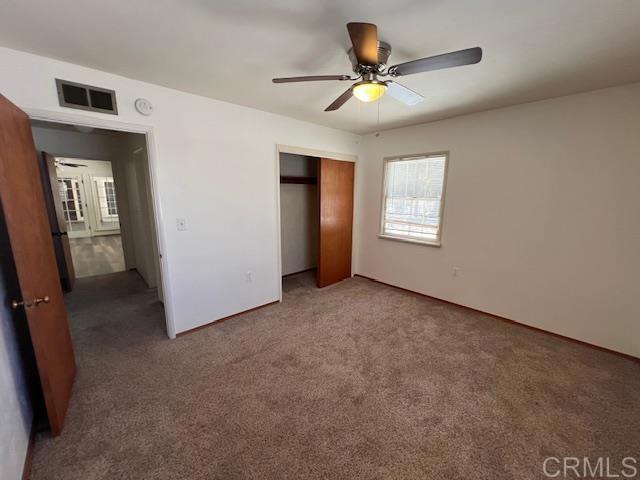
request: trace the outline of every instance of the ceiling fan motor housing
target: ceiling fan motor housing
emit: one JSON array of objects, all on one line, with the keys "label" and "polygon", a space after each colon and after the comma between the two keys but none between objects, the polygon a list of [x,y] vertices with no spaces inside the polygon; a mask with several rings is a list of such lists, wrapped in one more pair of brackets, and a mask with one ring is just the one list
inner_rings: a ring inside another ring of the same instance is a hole
[{"label": "ceiling fan motor housing", "polygon": [[348,54],[354,72],[359,75],[363,73],[367,73],[372,71],[381,72],[386,68],[387,62],[392,50],[390,45],[387,43],[382,41],[378,41],[378,65],[375,67],[370,67],[359,64],[353,48],[349,48]]},{"label": "ceiling fan motor housing", "polygon": [[[337,80],[338,81],[357,81],[328,106],[324,111],[336,111],[346,103],[350,98],[354,97],[363,102],[377,101],[386,91],[395,99],[411,107],[424,100],[423,96],[396,82],[395,78],[413,74],[478,63],[482,58],[482,48],[475,47],[418,59],[391,66],[387,65],[392,49],[388,43],[378,40],[377,26],[371,23],[349,22],[347,28],[352,46],[347,53],[356,76],[342,75],[320,75],[273,78],[272,83],[287,83]],[[395,80],[382,80],[378,78],[391,77]]]}]

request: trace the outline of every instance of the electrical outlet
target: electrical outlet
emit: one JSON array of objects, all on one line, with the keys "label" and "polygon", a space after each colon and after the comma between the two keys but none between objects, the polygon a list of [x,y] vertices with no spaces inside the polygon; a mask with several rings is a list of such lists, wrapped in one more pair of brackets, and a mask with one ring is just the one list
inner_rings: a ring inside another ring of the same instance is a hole
[{"label": "electrical outlet", "polygon": [[253,272],[251,271],[247,271],[245,275],[246,281],[248,283],[252,283],[253,281]]},{"label": "electrical outlet", "polygon": [[184,218],[177,218],[176,220],[177,230],[180,231],[185,231],[187,230],[186,219]]},{"label": "electrical outlet", "polygon": [[460,267],[453,267],[453,272],[452,272],[454,277],[458,277],[460,273]]}]

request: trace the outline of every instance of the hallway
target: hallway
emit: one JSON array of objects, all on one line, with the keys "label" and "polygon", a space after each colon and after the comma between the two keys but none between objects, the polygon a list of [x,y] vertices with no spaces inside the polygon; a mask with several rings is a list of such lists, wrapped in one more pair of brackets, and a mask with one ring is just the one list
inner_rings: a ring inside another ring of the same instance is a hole
[{"label": "hallway", "polygon": [[[158,331],[159,335],[166,338],[164,314],[162,305],[158,300],[156,288],[149,289],[136,270],[132,270],[109,274],[77,279],[74,291],[65,295],[65,301],[78,364],[82,368],[81,346],[91,347],[85,341],[83,334],[99,337],[103,335],[108,336],[112,334],[114,329],[121,333],[129,329],[144,328],[147,334]],[[87,354],[94,355],[95,351],[88,351]],[[91,329],[91,332],[84,332]]]},{"label": "hallway", "polygon": [[125,270],[125,263],[121,235],[103,235],[81,238],[73,238],[69,239],[74,268],[77,278],[87,277],[121,272]]}]

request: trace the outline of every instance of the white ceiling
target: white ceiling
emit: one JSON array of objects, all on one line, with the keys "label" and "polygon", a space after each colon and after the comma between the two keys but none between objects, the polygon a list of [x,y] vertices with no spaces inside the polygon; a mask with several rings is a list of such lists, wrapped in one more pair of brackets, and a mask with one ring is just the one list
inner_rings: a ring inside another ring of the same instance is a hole
[{"label": "white ceiling", "polygon": [[404,77],[402,83],[427,97],[424,103],[409,108],[385,96],[380,103],[380,127],[384,129],[621,84],[640,81],[640,0],[370,0],[366,1],[316,0],[119,0],[80,2],[76,0],[0,0],[0,44],[133,78],[359,133],[376,131],[377,104],[361,104],[353,99],[335,113],[322,110],[348,87],[344,82],[322,82],[275,85],[270,80],[275,76],[351,73],[346,51],[350,45],[345,25],[349,20],[377,23],[380,39],[389,42],[393,49],[390,64],[475,46],[483,47],[484,57],[480,64]]}]

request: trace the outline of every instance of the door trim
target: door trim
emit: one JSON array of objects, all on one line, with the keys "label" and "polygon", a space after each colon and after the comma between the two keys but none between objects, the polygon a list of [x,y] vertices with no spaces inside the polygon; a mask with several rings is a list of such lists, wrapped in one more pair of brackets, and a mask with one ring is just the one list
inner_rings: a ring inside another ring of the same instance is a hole
[{"label": "door trim", "polygon": [[354,234],[352,237],[352,260],[351,271],[353,277],[355,270],[355,260],[357,256],[356,235],[356,231],[355,226],[357,222],[357,196],[358,188],[357,184],[358,174],[358,156],[352,154],[331,152],[281,144],[275,144],[275,196],[276,210],[275,214],[276,222],[276,240],[277,274],[278,294],[279,302],[282,302],[283,297],[282,278],[282,255],[281,232],[281,209],[280,186],[280,153],[286,153],[317,157],[318,159],[323,158],[328,158],[336,160],[347,161],[354,163],[354,193],[353,230]]},{"label": "door trim", "polygon": [[31,119],[36,120],[63,123],[74,125],[113,130],[131,133],[145,134],[146,139],[148,158],[148,172],[150,180],[150,191],[155,219],[156,238],[158,245],[158,250],[162,256],[159,260],[160,266],[166,324],[167,336],[171,339],[176,339],[175,316],[173,305],[173,291],[169,281],[170,275],[167,252],[165,247],[167,243],[164,233],[164,222],[159,201],[158,168],[158,158],[154,130],[151,125],[132,124],[113,119],[106,119],[78,114],[29,108],[21,108]]}]

